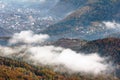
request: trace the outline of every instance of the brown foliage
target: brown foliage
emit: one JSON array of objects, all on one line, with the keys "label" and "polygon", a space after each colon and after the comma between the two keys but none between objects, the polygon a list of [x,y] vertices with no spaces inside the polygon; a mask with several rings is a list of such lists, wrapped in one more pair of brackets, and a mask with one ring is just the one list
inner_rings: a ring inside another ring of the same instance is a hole
[{"label": "brown foliage", "polygon": [[115,77],[100,75],[102,76],[96,76],[82,75],[80,73],[78,74],[73,74],[63,73],[55,72],[51,69],[46,67],[40,66],[35,66],[28,64],[24,62],[19,61],[10,59],[8,58],[0,57],[0,80],[119,80],[114,78]]}]

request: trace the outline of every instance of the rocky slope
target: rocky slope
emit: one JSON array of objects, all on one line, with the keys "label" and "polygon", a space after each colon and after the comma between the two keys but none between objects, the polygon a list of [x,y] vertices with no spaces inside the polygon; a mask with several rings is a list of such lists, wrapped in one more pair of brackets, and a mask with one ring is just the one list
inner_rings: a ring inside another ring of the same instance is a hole
[{"label": "rocky slope", "polygon": [[19,32],[23,30],[31,30],[37,33],[38,32],[39,32],[44,29],[58,20],[54,17],[47,13],[47,11],[53,7],[56,2],[55,1],[55,0],[50,1],[48,0],[43,4],[42,5],[41,0],[29,1],[31,0],[21,0],[23,1],[16,0],[18,1],[14,0],[1,0],[0,3],[0,27],[2,28],[6,28],[4,29],[9,30],[14,33]]}]

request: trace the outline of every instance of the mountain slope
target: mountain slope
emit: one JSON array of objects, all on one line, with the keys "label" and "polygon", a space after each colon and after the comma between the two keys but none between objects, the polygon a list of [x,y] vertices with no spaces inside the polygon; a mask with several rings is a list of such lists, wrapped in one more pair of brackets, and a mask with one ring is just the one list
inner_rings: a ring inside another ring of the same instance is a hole
[{"label": "mountain slope", "polygon": [[100,53],[101,56],[110,56],[114,61],[115,59],[115,63],[120,63],[120,53],[119,55],[120,49],[120,39],[116,38],[105,38],[107,39],[103,39],[91,41],[84,45],[80,50],[81,51],[88,53],[93,53],[97,52]]},{"label": "mountain slope", "polygon": [[111,76],[107,76],[101,75],[95,76],[97,77],[86,75],[74,74],[60,73],[52,71],[53,70],[46,67],[38,66],[37,67],[32,65],[28,64],[27,63],[14,60],[8,58],[0,57],[0,80],[97,80],[95,79],[100,80],[120,80]]},{"label": "mountain slope", "polygon": [[119,17],[120,8],[119,10],[120,5],[120,1],[118,0],[98,0],[94,1],[92,0],[88,0],[85,4],[74,12],[67,16],[66,18],[59,22],[55,24],[48,27],[44,32],[45,33],[47,33],[51,35],[59,35],[68,37],[72,35],[73,36],[74,36],[85,39],[92,40],[96,39],[103,38],[105,33],[110,34],[108,33],[113,32],[113,30],[109,30],[105,28],[107,27],[102,27],[105,25],[101,22],[106,21],[111,21],[116,20],[114,21],[119,22],[120,20],[120,15]]},{"label": "mountain slope", "polygon": [[106,39],[101,39],[90,41],[85,41],[77,39],[61,39],[57,41],[54,43],[52,43],[56,46],[60,46],[66,48],[71,48],[71,49],[76,51],[78,52],[82,52],[87,54],[94,53],[98,53],[102,56],[106,57],[110,57],[110,59],[114,62],[119,64],[120,62],[120,53],[119,55],[120,51],[120,39],[118,38],[104,38]]},{"label": "mountain slope", "polygon": [[77,9],[84,4],[87,0],[59,0],[57,4],[51,9],[50,8],[50,13],[51,13],[56,16],[61,17],[65,17],[63,16],[67,15],[73,11]]},{"label": "mountain slope", "polygon": [[59,20],[47,13],[49,9],[51,9],[54,5],[55,3],[56,5],[56,0],[45,0],[45,2],[43,3],[41,3],[41,0],[37,0],[33,1],[29,0],[21,0],[23,1],[16,0],[18,1],[14,0],[1,0],[0,3],[0,27],[10,31],[14,33],[19,32],[23,30],[31,30],[37,33],[38,32],[42,30],[48,26]]},{"label": "mountain slope", "polygon": [[61,39],[57,41],[54,43],[52,43],[56,46],[60,46],[65,48],[69,48],[77,52],[81,52],[86,54],[97,53],[101,56],[107,58],[108,60],[108,62],[112,62],[115,67],[115,72],[114,74],[119,77],[120,75],[120,39],[118,38],[106,38],[104,39],[100,39],[92,41],[84,41],[77,39]]}]

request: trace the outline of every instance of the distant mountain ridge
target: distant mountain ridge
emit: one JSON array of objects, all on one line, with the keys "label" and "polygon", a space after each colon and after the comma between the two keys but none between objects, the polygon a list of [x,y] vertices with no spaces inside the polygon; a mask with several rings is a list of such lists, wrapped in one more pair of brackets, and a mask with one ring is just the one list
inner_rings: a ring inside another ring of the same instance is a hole
[{"label": "distant mountain ridge", "polygon": [[65,38],[61,39],[53,43],[53,45],[58,46],[64,47],[65,48],[69,48],[79,53],[80,52],[82,52],[86,54],[97,53],[101,56],[105,57],[109,57],[111,62],[112,60],[116,65],[116,63],[120,65],[120,39],[118,38],[108,38],[95,40],[91,41],[87,41],[78,39],[63,39]]},{"label": "distant mountain ridge", "polygon": [[[79,8],[65,18],[59,22],[48,27],[44,32],[44,33],[48,33],[50,35],[59,35],[68,37],[72,35],[73,36],[75,36],[79,38],[94,40],[97,39],[106,37],[103,35],[106,33],[114,32],[112,30],[108,30],[103,28],[104,27],[101,27],[105,25],[99,26],[101,25],[103,21],[110,21],[112,22],[113,20],[119,23],[120,21],[120,8],[119,10],[120,5],[120,1],[118,0],[95,0],[97,1],[91,0],[87,0],[83,5],[82,3],[82,7]],[[93,32],[88,32],[91,30]],[[100,27],[100,31],[99,29]]]},{"label": "distant mountain ridge", "polygon": [[113,37],[120,38],[120,32],[116,32],[118,33],[114,33],[112,34],[106,36],[108,37]]}]

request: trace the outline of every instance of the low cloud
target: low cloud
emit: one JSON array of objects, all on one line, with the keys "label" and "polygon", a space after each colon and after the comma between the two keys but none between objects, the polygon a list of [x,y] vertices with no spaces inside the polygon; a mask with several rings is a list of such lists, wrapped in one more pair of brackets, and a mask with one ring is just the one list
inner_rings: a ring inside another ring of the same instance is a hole
[{"label": "low cloud", "polygon": [[107,29],[120,29],[120,24],[114,21],[113,22],[107,21],[108,22],[104,21],[103,23]]},{"label": "low cloud", "polygon": [[[70,49],[66,49],[59,47],[55,47],[51,45],[52,46],[43,45],[45,46],[38,45],[36,46],[31,44],[34,43],[41,43],[47,39],[48,37],[49,39],[48,35],[39,34],[35,34],[31,31],[21,31],[23,32],[14,34],[13,38],[11,39],[10,40],[10,44],[15,44],[21,42],[25,43],[24,45],[9,47],[5,47],[1,46],[0,48],[1,56],[11,57],[22,58],[22,59],[27,61],[30,62],[32,61],[33,64],[38,64],[54,66],[59,66],[53,69],[58,69],[59,72],[59,68],[58,67],[62,65],[63,68],[72,72],[81,72],[97,74],[104,72],[106,72],[110,66],[110,64],[107,64],[105,58],[100,57],[97,53],[90,54],[78,53]],[[30,45],[25,45],[28,44]]]},{"label": "low cloud", "polygon": [[36,43],[38,44],[44,42],[47,38],[48,40],[49,36],[45,34],[46,35],[38,34],[40,35],[36,34],[35,34],[31,31],[22,31],[19,33],[15,33],[12,38],[12,39],[9,40],[9,43],[12,44],[21,43],[25,43],[29,44]]}]

